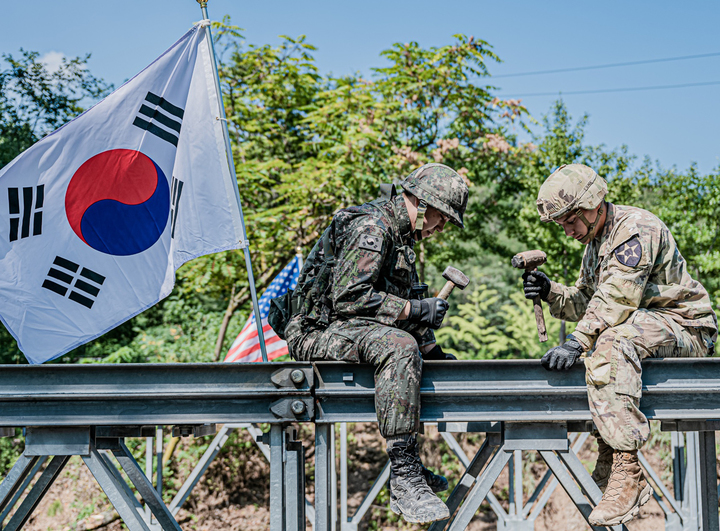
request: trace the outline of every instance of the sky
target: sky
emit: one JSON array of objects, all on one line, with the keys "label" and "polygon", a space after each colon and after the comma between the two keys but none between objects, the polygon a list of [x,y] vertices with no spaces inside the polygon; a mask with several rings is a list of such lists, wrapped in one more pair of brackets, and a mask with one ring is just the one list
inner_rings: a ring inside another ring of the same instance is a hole
[{"label": "sky", "polygon": [[[588,113],[586,141],[613,149],[625,144],[638,157],[648,156],[666,168],[674,166],[683,171],[693,163],[705,174],[720,167],[720,15],[720,2],[707,0],[688,2],[607,0],[603,2],[446,0],[442,2],[377,0],[349,2],[321,0],[244,2],[237,0],[209,0],[208,11],[214,21],[230,14],[233,23],[241,28],[248,44],[279,44],[279,35],[306,36],[318,49],[315,54],[320,72],[338,75],[359,72],[369,76],[372,68],[384,65],[380,52],[396,42],[416,41],[423,47],[451,44],[454,34],[461,33],[487,41],[504,62],[488,64],[498,97],[521,98],[533,117],[540,120],[561,94],[575,120]],[[196,0],[106,0],[72,4],[51,0],[24,0],[3,4],[3,30],[0,34],[0,53],[16,54],[20,48],[36,51],[51,65],[63,58],[93,54],[88,65],[93,74],[118,86],[153,61],[202,16]],[[503,77],[513,74],[700,55],[717,54],[709,57],[540,75]],[[663,89],[573,94],[577,92],[698,84],[712,84]]]}]

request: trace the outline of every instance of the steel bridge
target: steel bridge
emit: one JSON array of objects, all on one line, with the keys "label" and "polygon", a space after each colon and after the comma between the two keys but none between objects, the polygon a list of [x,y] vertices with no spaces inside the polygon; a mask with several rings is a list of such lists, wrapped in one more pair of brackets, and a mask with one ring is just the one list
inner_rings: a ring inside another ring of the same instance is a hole
[{"label": "steel bridge", "polygon": [[[309,519],[315,531],[331,531],[337,528],[334,427],[339,422],[343,433],[347,422],[375,421],[373,371],[371,366],[329,362],[311,363],[294,362],[239,364],[155,364],[0,366],[0,427],[25,427],[26,450],[0,484],[0,530],[21,529],[72,455],[80,456],[130,530],[180,530],[174,516],[233,428],[252,429],[270,462],[270,531],[301,530]],[[432,531],[465,529],[483,501],[487,499],[499,518],[498,529],[528,530],[557,484],[562,486],[585,519],[602,495],[575,454],[592,427],[582,366],[566,372],[546,372],[535,359],[502,361],[448,361],[423,364],[421,422],[434,423],[467,469],[447,500],[452,518],[430,526]],[[719,530],[715,439],[720,422],[720,359],[660,359],[644,361],[642,411],[672,435],[675,463],[674,497],[642,459],[666,518],[666,530]],[[124,438],[154,436],[158,426],[171,426],[174,434],[199,436],[214,433],[216,424],[224,425],[193,473],[168,508],[160,495],[161,477],[155,487],[124,444]],[[362,515],[387,480],[387,465],[354,515],[348,516],[346,444],[341,436],[341,531],[355,531]],[[298,423],[315,423],[315,505],[305,502],[304,451],[293,427]],[[550,469],[526,504],[522,498],[522,451],[537,451]],[[489,491],[507,464],[511,467],[510,511],[506,512]],[[452,432],[486,432],[485,442],[474,456],[467,457],[452,436]],[[253,425],[270,422],[270,431],[262,435]],[[143,509],[132,486],[147,504]],[[123,480],[121,469],[133,485]]]}]

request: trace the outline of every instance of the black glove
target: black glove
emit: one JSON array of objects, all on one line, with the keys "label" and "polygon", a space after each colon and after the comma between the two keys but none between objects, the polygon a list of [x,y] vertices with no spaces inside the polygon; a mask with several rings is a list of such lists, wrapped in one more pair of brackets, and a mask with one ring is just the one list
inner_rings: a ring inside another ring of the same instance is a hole
[{"label": "black glove", "polygon": [[568,335],[565,343],[561,346],[554,347],[547,351],[541,360],[542,366],[547,370],[566,370],[572,367],[583,352],[582,346],[572,335]]},{"label": "black glove", "polygon": [[551,281],[543,272],[537,271],[526,272],[522,275],[523,281],[523,285],[525,297],[528,299],[532,299],[539,296],[541,300],[546,301],[551,287]]},{"label": "black glove", "polygon": [[436,344],[431,350],[421,356],[423,360],[458,360],[455,356],[449,353],[444,353],[440,346]]},{"label": "black glove", "polygon": [[438,329],[441,325],[449,306],[448,302],[439,298],[428,298],[420,300],[410,300],[410,314],[408,318],[409,322],[420,324],[432,329]]}]

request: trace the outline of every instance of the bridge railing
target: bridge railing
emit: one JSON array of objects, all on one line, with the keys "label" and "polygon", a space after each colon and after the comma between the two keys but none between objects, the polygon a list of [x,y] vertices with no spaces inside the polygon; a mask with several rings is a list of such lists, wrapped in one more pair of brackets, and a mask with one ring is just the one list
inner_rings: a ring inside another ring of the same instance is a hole
[{"label": "bridge railing", "polygon": [[[149,529],[147,520],[138,516],[137,500],[108,456],[110,452],[148,504],[163,529],[179,529],[172,513],[162,502],[123,443],[124,437],[147,435],[149,426],[174,426],[174,433],[206,433],[217,424],[270,423],[272,428],[263,438],[269,449],[271,468],[271,531],[303,529],[305,522],[303,446],[289,427],[295,422],[313,422],[316,426],[316,494],[314,526],[317,531],[328,531],[333,527],[332,504],[333,423],[375,421],[373,368],[365,365],[321,362],[315,363],[65,365],[25,366],[0,366],[0,427],[25,427],[27,432],[25,453],[0,485],[0,514],[7,515],[14,504],[21,503],[4,529],[20,529],[72,454],[81,456],[130,529]],[[580,365],[567,372],[547,372],[534,360],[426,362],[421,383],[421,421],[443,424],[462,423],[466,431],[487,431],[486,444],[476,453],[448,502],[454,514],[451,519],[431,529],[463,530],[505,465],[518,450],[537,450],[585,517],[599,500],[600,492],[568,446],[568,432],[584,432],[591,428],[583,370]],[[715,433],[720,417],[720,359],[666,359],[643,361],[643,412],[669,430],[698,432],[702,517],[703,530],[718,529]],[[20,494],[32,476],[40,471],[39,462],[50,460],[40,478],[22,501]]]}]

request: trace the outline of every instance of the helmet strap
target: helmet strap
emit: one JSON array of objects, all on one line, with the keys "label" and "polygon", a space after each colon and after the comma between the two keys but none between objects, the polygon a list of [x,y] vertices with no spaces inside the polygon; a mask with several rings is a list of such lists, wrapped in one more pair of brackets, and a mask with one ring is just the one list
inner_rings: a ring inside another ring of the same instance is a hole
[{"label": "helmet strap", "polygon": [[419,202],[417,206],[417,214],[415,222],[415,236],[417,241],[420,241],[422,238],[422,229],[424,226],[425,218],[425,214],[428,207],[427,203],[423,200],[418,198]]},{"label": "helmet strap", "polygon": [[576,216],[581,220],[588,230],[587,235],[579,241],[583,244],[587,244],[596,236],[597,228],[598,223],[602,216],[604,212],[604,206],[605,204],[604,201],[598,210],[596,218],[594,222],[590,224],[580,209],[576,211]]}]

